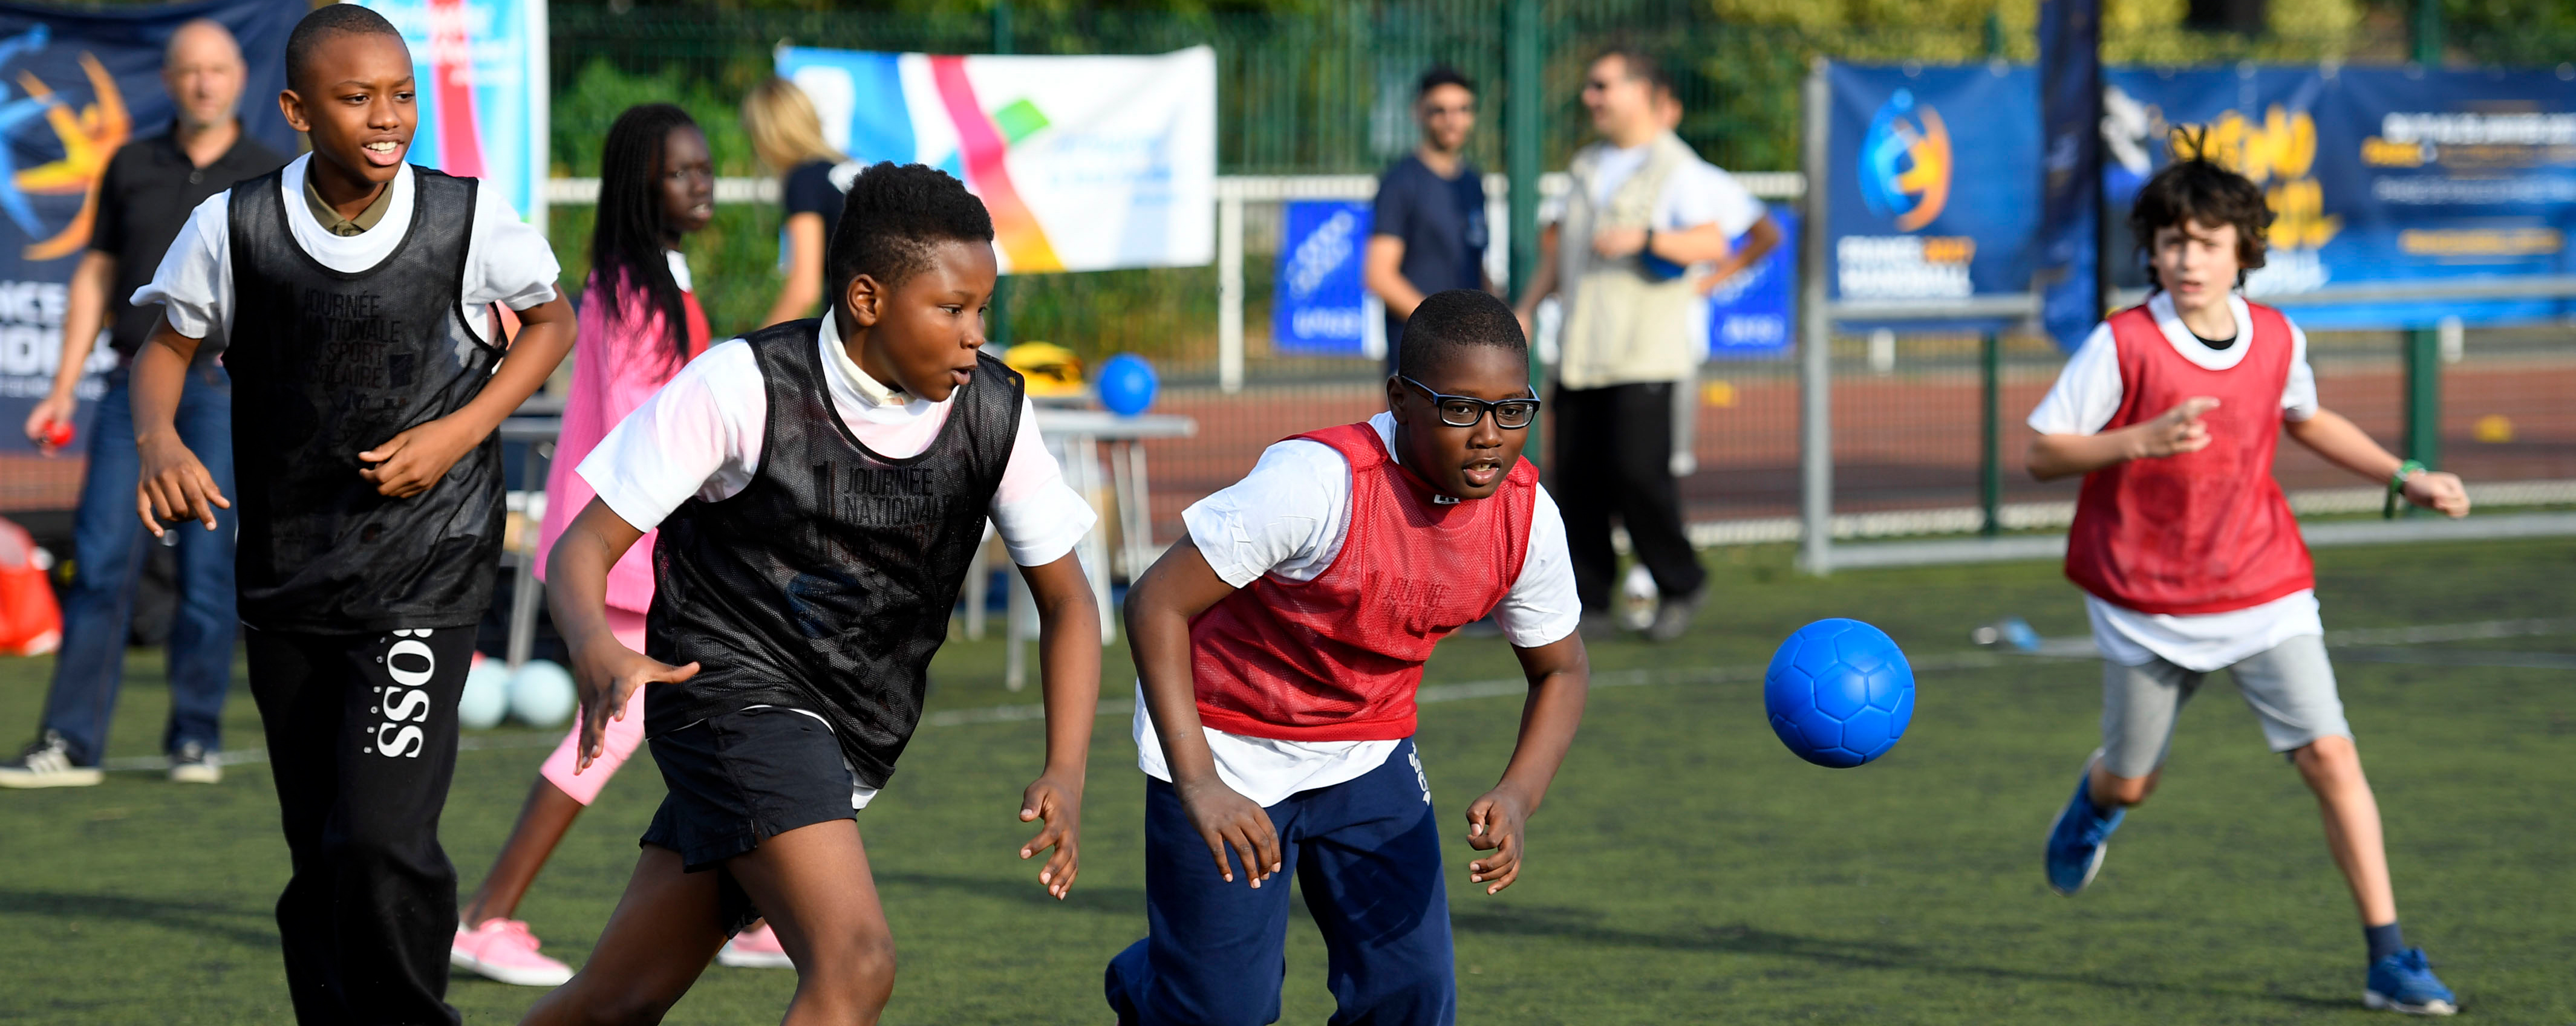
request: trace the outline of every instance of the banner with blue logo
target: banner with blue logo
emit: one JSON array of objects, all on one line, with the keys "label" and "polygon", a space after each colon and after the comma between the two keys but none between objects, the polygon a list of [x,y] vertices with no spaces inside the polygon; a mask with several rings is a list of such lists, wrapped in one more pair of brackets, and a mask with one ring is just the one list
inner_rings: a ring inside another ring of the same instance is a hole
[{"label": "banner with blue logo", "polygon": [[2040,150],[2035,75],[2030,67],[1998,64],[1954,67],[1831,65],[1828,71],[1832,99],[1828,187],[1829,297],[1856,300],[1923,300],[2025,292],[2030,288],[2039,205],[2033,196]]},{"label": "banner with blue logo", "polygon": [[2042,215],[2033,286],[2042,296],[2041,318],[2048,331],[2064,345],[2078,345],[2103,313],[2098,260],[2102,192],[2103,94],[2100,54],[2100,0],[2040,0],[2038,25],[2043,157],[2041,171]]},{"label": "banner with blue logo", "polygon": [[[2565,71],[2462,71],[2294,67],[2174,71],[2119,69],[2106,76],[2108,165],[2104,177],[2114,220],[2111,251],[2121,286],[2144,287],[2143,262],[2124,222],[2140,186],[2154,170],[2198,151],[2263,187],[2274,215],[2266,266],[2249,275],[2245,292],[2256,300],[2340,287],[2385,283],[2576,274],[2566,239],[2576,228],[2576,86]],[[2549,299],[2504,299],[2294,307],[2294,319],[2311,328],[2424,328],[2452,315],[2471,325],[2549,320],[2576,314],[2576,302]]]},{"label": "banner with blue logo", "polygon": [[[159,78],[167,40],[181,24],[204,17],[226,26],[240,43],[249,67],[240,112],[247,131],[275,151],[296,153],[296,135],[285,123],[274,98],[284,87],[283,58],[286,37],[307,6],[252,0],[222,0],[178,5],[78,10],[0,3],[0,171],[0,455],[35,451],[20,429],[32,405],[50,391],[60,360],[68,281],[88,244],[107,163],[126,142],[166,132],[176,111]],[[89,362],[74,425],[77,436],[86,437],[92,402],[104,391],[98,376],[115,365],[103,335]]]},{"label": "banner with blue logo", "polygon": [[1372,221],[1372,205],[1366,202],[1293,201],[1283,204],[1284,232],[1273,289],[1273,348],[1278,352],[1316,356],[1374,357],[1383,355],[1383,332],[1362,283],[1362,258]]},{"label": "banner with blue logo", "polygon": [[1771,359],[1785,355],[1792,349],[1801,219],[1798,213],[1782,204],[1769,209],[1769,216],[1781,229],[1781,242],[1760,261],[1715,286],[1704,306],[1707,323],[1704,359],[1719,360]]}]

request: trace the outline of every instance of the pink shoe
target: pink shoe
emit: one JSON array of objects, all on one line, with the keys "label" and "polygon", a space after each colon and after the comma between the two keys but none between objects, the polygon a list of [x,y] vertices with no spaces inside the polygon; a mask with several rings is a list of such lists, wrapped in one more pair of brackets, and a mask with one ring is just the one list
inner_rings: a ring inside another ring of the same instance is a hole
[{"label": "pink shoe", "polygon": [[451,950],[451,965],[505,984],[542,987],[560,986],[574,975],[566,964],[541,955],[538,941],[523,921],[496,918],[471,929],[459,925]]},{"label": "pink shoe", "polygon": [[764,921],[755,924],[738,933],[721,948],[716,958],[718,965],[746,968],[795,968],[771,928]]}]

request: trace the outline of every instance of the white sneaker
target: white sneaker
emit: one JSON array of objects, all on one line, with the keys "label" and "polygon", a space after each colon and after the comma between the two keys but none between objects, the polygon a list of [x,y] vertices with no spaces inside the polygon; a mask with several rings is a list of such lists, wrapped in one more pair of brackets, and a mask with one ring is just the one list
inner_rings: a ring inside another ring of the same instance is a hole
[{"label": "white sneaker", "polygon": [[494,919],[470,929],[460,924],[451,948],[451,965],[508,985],[552,987],[568,982],[574,972],[565,964],[540,954],[539,943],[522,920]]},{"label": "white sneaker", "polygon": [[217,755],[206,750],[202,744],[192,741],[183,744],[178,751],[171,753],[168,778],[175,783],[216,784],[222,780],[221,764]]},{"label": "white sneaker", "polygon": [[55,731],[47,730],[38,741],[27,747],[18,759],[0,763],[0,787],[22,789],[97,785],[103,781],[103,771],[96,767],[76,767],[69,756],[68,743]]}]

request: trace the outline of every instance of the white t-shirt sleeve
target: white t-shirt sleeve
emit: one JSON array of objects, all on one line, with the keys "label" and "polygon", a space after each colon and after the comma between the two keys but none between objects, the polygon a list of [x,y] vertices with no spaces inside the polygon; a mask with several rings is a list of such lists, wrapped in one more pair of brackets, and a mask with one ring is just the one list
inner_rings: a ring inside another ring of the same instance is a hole
[{"label": "white t-shirt sleeve", "polygon": [[2320,407],[2314,372],[2307,358],[2307,338],[2302,330],[2293,324],[2290,328],[2293,342],[2293,355],[2281,403],[2285,419],[2292,422],[2303,422],[2315,416]]},{"label": "white t-shirt sleeve", "polygon": [[1572,572],[1566,532],[1557,504],[1542,485],[1535,496],[1529,536],[1522,571],[1493,615],[1507,640],[1516,648],[1537,648],[1560,640],[1577,630],[1581,609]]},{"label": "white t-shirt sleeve", "polygon": [[2091,435],[2100,431],[2117,412],[2124,395],[2119,369],[2117,347],[2108,324],[2098,325],[2063,369],[2046,396],[2028,417],[2026,424],[2039,434]]},{"label": "white t-shirt sleeve", "polygon": [[1089,532],[1098,519],[1095,510],[1063,480],[1060,466],[1044,445],[1032,403],[1024,397],[1017,435],[991,508],[991,519],[1015,563],[1022,566],[1042,566],[1062,558]]},{"label": "white t-shirt sleeve", "polygon": [[561,272],[548,241],[535,227],[525,223],[495,187],[477,189],[475,224],[469,244],[471,248],[462,302],[469,307],[497,302],[513,310],[525,310],[557,298],[556,282]]},{"label": "white t-shirt sleeve", "polygon": [[232,301],[229,253],[229,189],[214,195],[197,206],[159,264],[151,281],[134,292],[128,302],[138,307],[161,304],[172,328],[182,336],[203,340],[226,335]]},{"label": "white t-shirt sleeve", "polygon": [[715,502],[739,493],[748,484],[758,464],[766,417],[766,396],[755,357],[747,343],[738,339],[716,346],[686,365],[672,380],[610,430],[576,470],[617,516],[640,529],[650,530],[692,497]]},{"label": "white t-shirt sleeve", "polygon": [[1293,579],[1311,579],[1328,566],[1341,544],[1348,512],[1350,474],[1348,462],[1329,446],[1306,440],[1287,440],[1268,446],[1253,470],[1235,484],[1199,500],[1184,511],[1183,520],[1191,540],[1220,579],[1237,589],[1274,570]]},{"label": "white t-shirt sleeve", "polygon": [[1767,215],[1767,207],[1737,180],[1722,169],[1695,159],[1676,169],[1666,181],[1658,201],[1657,229],[1679,231],[1715,222],[1729,240],[1742,235]]}]

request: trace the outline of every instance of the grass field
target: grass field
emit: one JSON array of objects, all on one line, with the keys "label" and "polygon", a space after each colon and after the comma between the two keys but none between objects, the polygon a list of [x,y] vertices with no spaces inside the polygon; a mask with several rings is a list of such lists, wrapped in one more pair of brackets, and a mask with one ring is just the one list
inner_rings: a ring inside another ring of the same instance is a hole
[{"label": "grass field", "polygon": [[[2051,564],[2014,564],[1795,577],[1782,550],[1723,550],[1703,626],[1682,644],[1603,643],[1592,655],[1608,686],[1595,691],[1582,737],[1533,829],[1530,862],[1517,888],[1489,899],[1464,883],[1465,844],[1449,842],[1463,1021],[1482,1024],[1767,1021],[1878,1023],[2285,1023],[2364,1021],[2359,933],[2303,788],[2222,684],[2189,709],[2158,799],[2131,816],[2093,889],[2070,901],[2044,889],[2038,842],[2096,736],[2099,671],[2091,661],[1962,657],[1973,624],[2017,612],[2051,637],[2083,633],[2082,605]],[[2403,921],[2479,1022],[2576,1024],[2576,677],[2567,669],[2499,666],[2576,653],[2576,624],[2554,633],[2348,652],[2337,672],[2387,819]],[[99,788],[0,794],[0,1023],[277,1023],[289,1021],[269,907],[288,872],[265,765],[240,765],[213,789],[123,772]],[[1034,721],[924,727],[890,788],[861,819],[903,954],[890,1023],[1106,1022],[1099,977],[1105,959],[1143,932],[1139,784],[1123,716],[1096,731],[1081,880],[1070,902],[1048,901],[1015,851],[1015,798],[1038,759]],[[1768,733],[1755,680],[1700,671],[1758,666],[1788,630],[1830,614],[1876,621],[1926,664],[1915,725],[1892,755],[1857,771],[1826,771],[1795,761]],[[2576,616],[2576,540],[2321,550],[2326,623],[2335,630]],[[553,953],[578,965],[620,889],[661,786],[648,764],[619,778],[569,837],[521,912]],[[551,737],[501,729],[462,754],[444,835],[469,889],[501,841]],[[1509,696],[1426,705],[1419,736],[1443,818],[1453,818],[1500,770],[1519,708]],[[673,1023],[773,1022],[793,984],[789,972],[717,969],[671,1015]],[[935,668],[934,713],[1031,702],[1001,690],[997,644],[951,644]],[[166,705],[158,654],[135,659],[111,754],[151,755]],[[1320,941],[1302,920],[1291,934],[1286,1022],[1318,1023],[1330,1014]],[[14,746],[35,722],[50,661],[0,662],[0,733]],[[1434,685],[1511,677],[1514,663],[1500,641],[1455,639],[1431,665]],[[463,979],[450,992],[470,1023],[511,1023],[536,992]],[[227,727],[234,750],[262,743],[246,688],[237,685]],[[1124,646],[1110,652],[1111,698],[1126,697]]]}]

